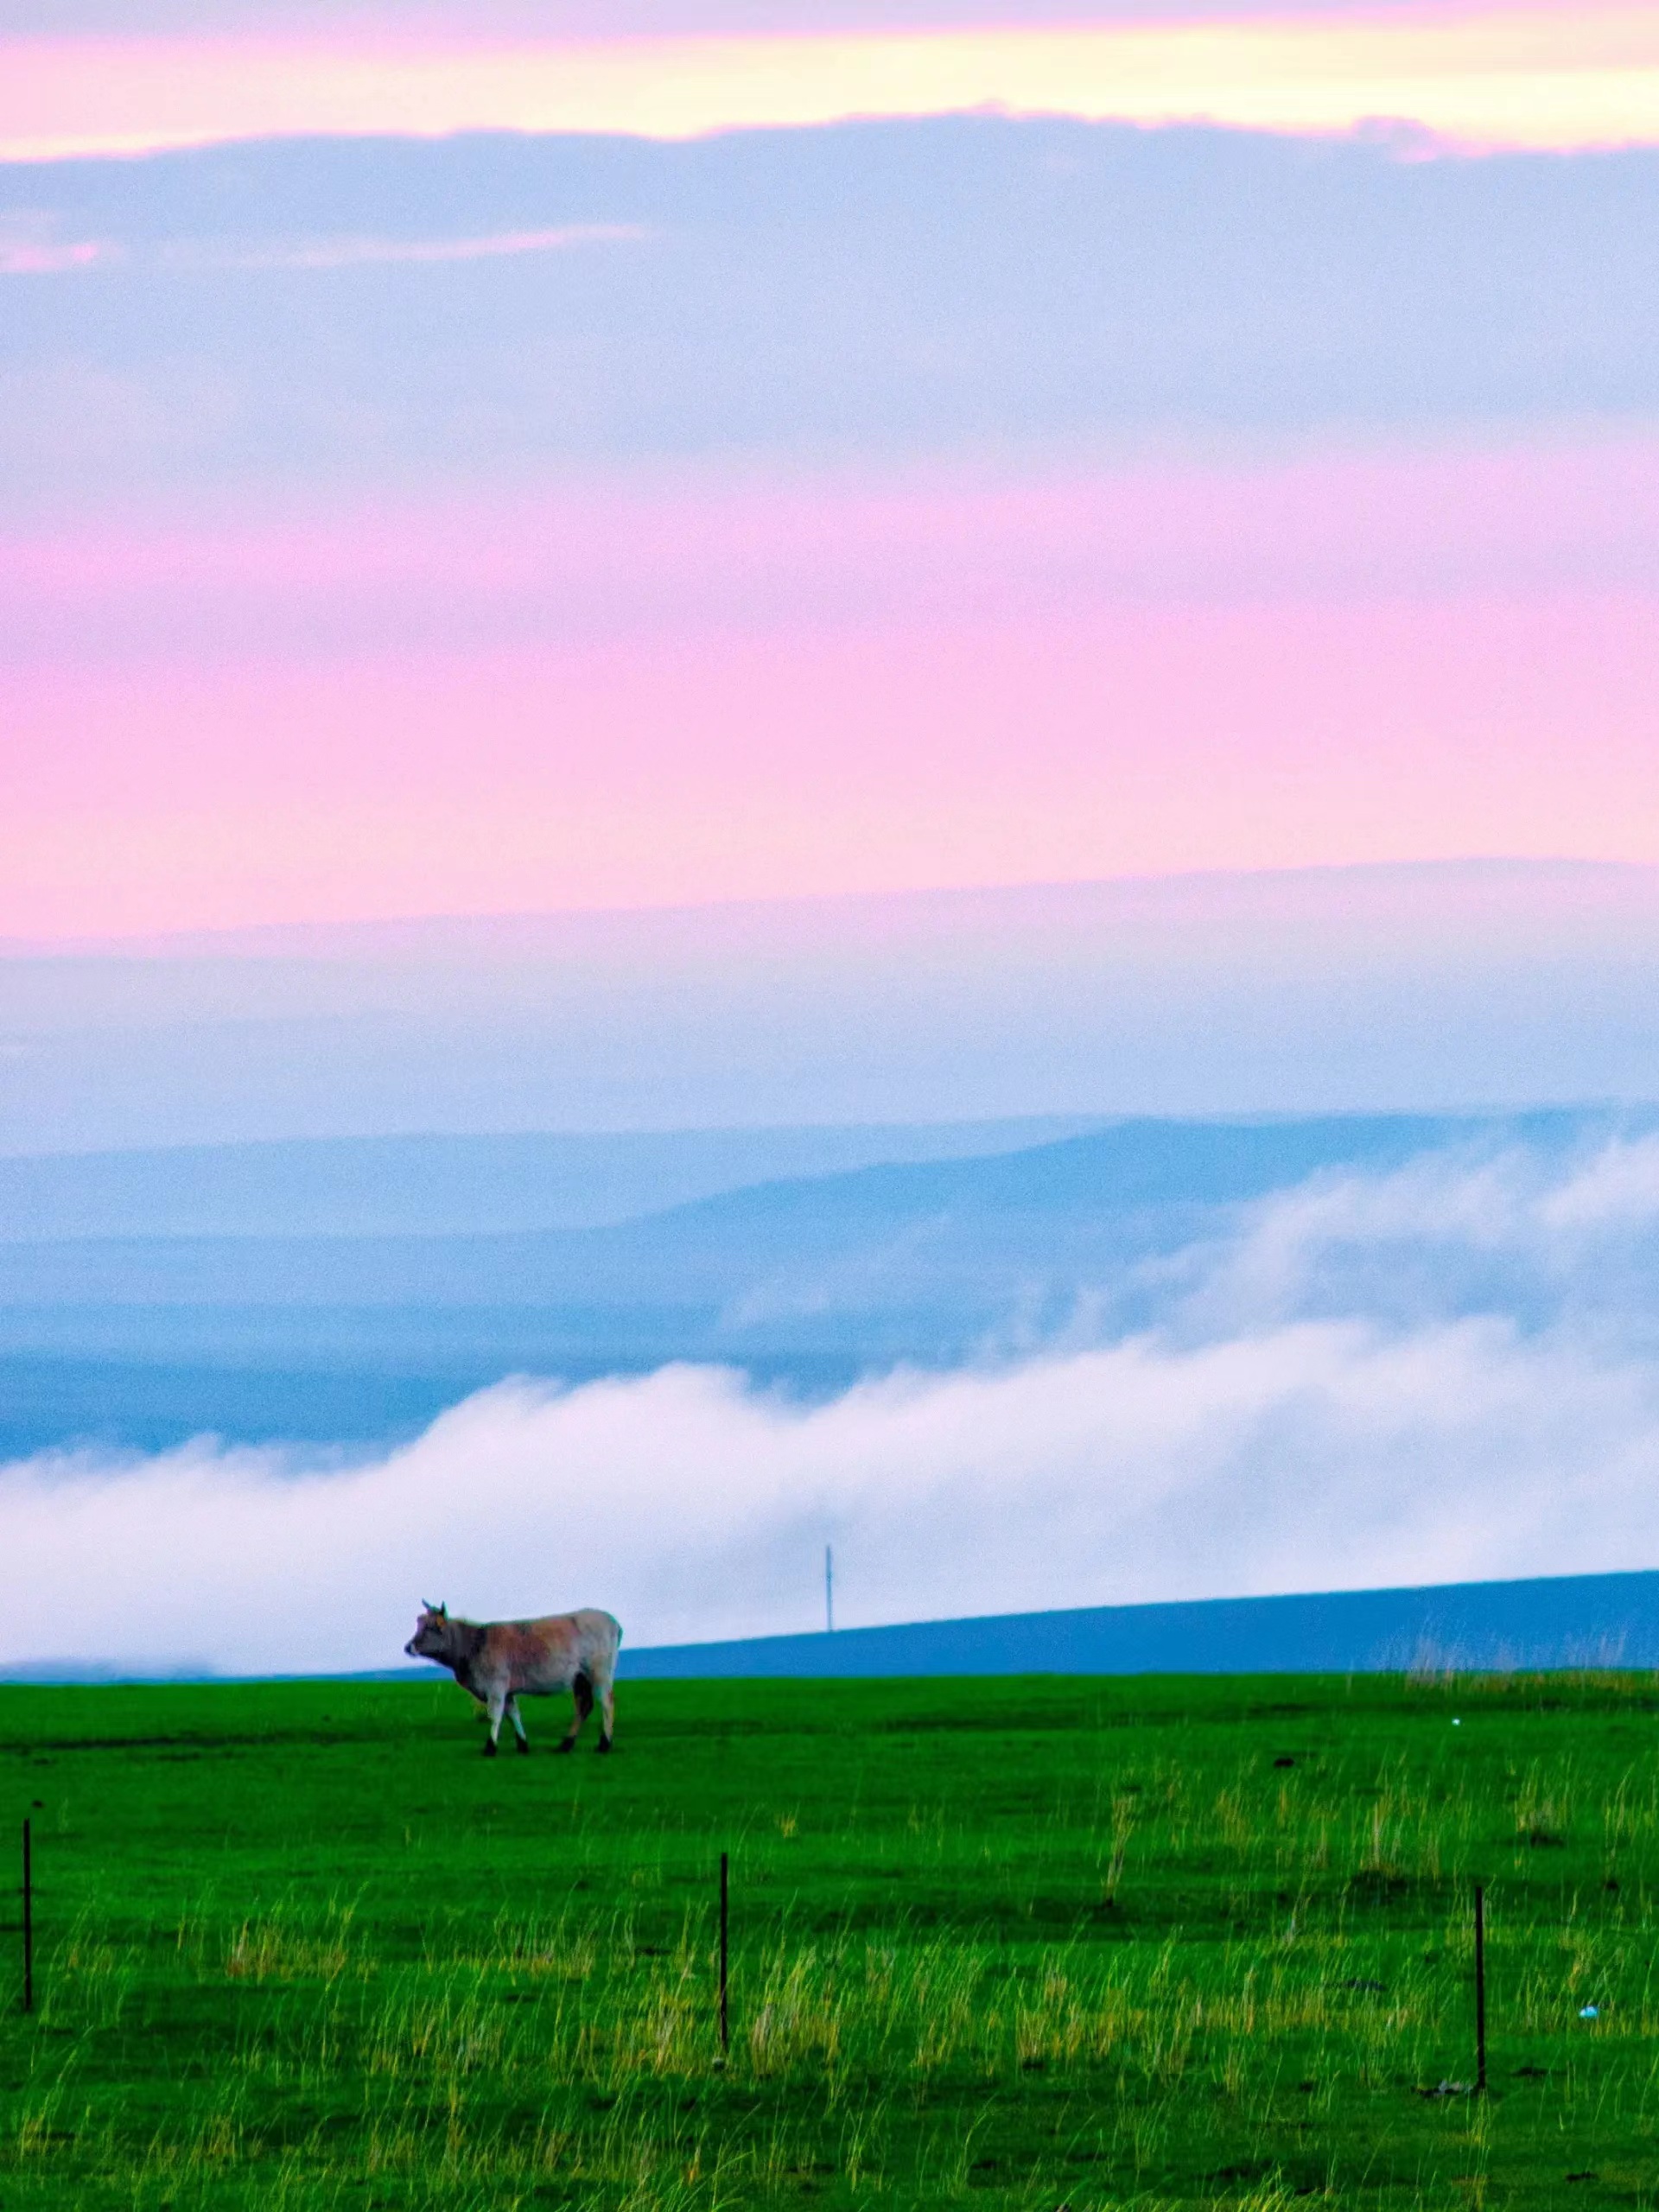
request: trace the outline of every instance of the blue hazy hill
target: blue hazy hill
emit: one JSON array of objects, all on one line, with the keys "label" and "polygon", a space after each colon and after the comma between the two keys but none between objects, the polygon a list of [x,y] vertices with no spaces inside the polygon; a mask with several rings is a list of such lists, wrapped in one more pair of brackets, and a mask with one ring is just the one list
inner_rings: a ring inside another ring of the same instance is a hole
[{"label": "blue hazy hill", "polygon": [[[994,1304],[1012,1269],[1028,1285],[1033,1268],[1055,1279],[1185,1242],[1215,1209],[1242,1205],[1333,1169],[1381,1173],[1427,1153],[1457,1146],[1472,1154],[1516,1143],[1558,1149],[1579,1141],[1602,1117],[1556,1110],[1507,1117],[1387,1116],[1230,1122],[1125,1122],[1087,1135],[990,1157],[886,1163],[834,1174],[770,1180],[608,1226],[454,1236],[369,1234],[42,1237],[0,1243],[0,1306],[16,1309],[380,1309],[501,1308],[658,1310],[714,1315],[743,1297],[810,1288],[814,1303],[870,1310],[888,1293],[937,1308]],[[861,1271],[837,1290],[814,1271],[850,1264]]]},{"label": "blue hazy hill", "polygon": [[[610,1225],[476,1235],[62,1236],[0,1243],[0,1447],[13,1453],[81,1436],[151,1448],[194,1433],[347,1442],[410,1430],[470,1391],[517,1371],[575,1380],[688,1358],[722,1361],[810,1395],[898,1363],[944,1367],[1042,1341],[1087,1304],[1097,1332],[1151,1325],[1169,1291],[1171,1257],[1230,1232],[1250,1205],[1325,1173],[1379,1175],[1432,1154],[1475,1164],[1510,1151],[1559,1158],[1611,1132],[1649,1126],[1652,1116],[1552,1110],[1515,1116],[1373,1116],[1208,1122],[1133,1120],[1015,1152],[887,1163],[753,1185]],[[263,1174],[306,1149],[257,1147]],[[777,1157],[763,1137],[753,1147],[757,1164]],[[1499,1286],[1512,1307],[1526,1287]]]},{"label": "blue hazy hill", "polygon": [[0,1243],[145,1237],[469,1236],[607,1225],[772,1179],[821,1175],[870,1165],[1025,1148],[1094,1126],[1103,1117],[1031,1116],[1021,1119],[937,1123],[470,1135],[442,1134],[301,1139],[0,1157]]}]

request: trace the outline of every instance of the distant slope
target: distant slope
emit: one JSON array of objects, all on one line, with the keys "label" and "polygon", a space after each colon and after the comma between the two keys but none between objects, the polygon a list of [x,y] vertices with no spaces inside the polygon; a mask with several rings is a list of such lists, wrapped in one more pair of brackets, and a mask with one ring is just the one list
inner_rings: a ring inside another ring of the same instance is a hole
[{"label": "distant slope", "polygon": [[[353,1440],[409,1429],[471,1391],[515,1370],[574,1380],[687,1359],[724,1362],[810,1395],[898,1363],[940,1366],[1050,1340],[1086,1310],[1095,1336],[1152,1325],[1178,1291],[1167,1262],[1237,1233],[1250,1204],[1325,1173],[1388,1172],[1432,1153],[1478,1161],[1518,1148],[1536,1160],[1653,1125],[1654,1115],[1559,1110],[1517,1116],[1380,1116],[1198,1122],[1131,1120],[1016,1152],[899,1161],[759,1184],[617,1224],[505,1235],[82,1237],[0,1241],[0,1451],[22,1452],[73,1435],[153,1446],[207,1428],[231,1436]],[[1456,1306],[1459,1282],[1437,1262],[1439,1294]]]},{"label": "distant slope", "polygon": [[1455,1668],[1459,1670],[1659,1666],[1659,1572],[1639,1573],[1080,1609],[623,1651],[623,1673],[632,1679],[1171,1673],[1331,1673]]},{"label": "distant slope", "polygon": [[1211,1215],[1338,1168],[1380,1172],[1447,1146],[1486,1153],[1510,1142],[1559,1147],[1576,1141],[1601,1118],[1559,1111],[1516,1117],[1332,1116],[1283,1122],[1120,1123],[1087,1135],[990,1157],[884,1163],[834,1174],[768,1181],[605,1227],[499,1235],[79,1237],[0,1243],[0,1307],[412,1310],[656,1311],[741,1332],[747,1325],[734,1305],[868,1313],[893,1306],[954,1314],[978,1326],[1014,1292],[1040,1283],[1062,1294],[1132,1259],[1189,1240]]},{"label": "distant slope", "polygon": [[321,1138],[242,1144],[0,1158],[0,1243],[88,1238],[474,1236],[602,1226],[776,1178],[833,1173],[878,1163],[986,1155],[1039,1144],[1096,1126],[1103,1117],[1048,1116],[997,1122],[600,1133]]}]

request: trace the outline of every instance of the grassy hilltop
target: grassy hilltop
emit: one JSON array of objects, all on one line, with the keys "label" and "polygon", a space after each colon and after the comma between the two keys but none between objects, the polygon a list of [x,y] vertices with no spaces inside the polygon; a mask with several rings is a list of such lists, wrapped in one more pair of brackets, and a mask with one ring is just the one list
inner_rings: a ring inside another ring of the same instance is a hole
[{"label": "grassy hilltop", "polygon": [[[614,1759],[548,1756],[562,1713],[532,1707],[537,1756],[485,1763],[467,1703],[450,1686],[322,1685],[0,1690],[0,2212],[61,2207],[504,2208],[1002,2207],[1548,2206],[1659,2203],[1659,2056],[1651,1973],[1659,1892],[1659,1688],[1646,1676],[1403,1682],[1395,1678],[624,1685]],[[1490,1884],[1491,2094],[1424,2094],[1473,2079],[1470,1882]],[[35,1806],[40,2010],[17,2012],[16,1819]],[[733,2035],[721,2069],[713,2015],[717,1859],[733,1858]]]}]

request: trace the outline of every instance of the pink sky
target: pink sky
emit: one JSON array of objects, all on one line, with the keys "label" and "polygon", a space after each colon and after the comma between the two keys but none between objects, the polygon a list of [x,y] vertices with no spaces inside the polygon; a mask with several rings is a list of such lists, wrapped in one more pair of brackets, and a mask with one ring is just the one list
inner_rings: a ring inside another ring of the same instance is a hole
[{"label": "pink sky", "polygon": [[[705,474],[657,455],[667,399],[645,378],[610,478],[461,493],[416,448],[429,419],[537,453],[583,390],[549,368],[589,341],[524,304],[565,286],[580,301],[585,269],[550,258],[567,245],[626,254],[657,232],[431,189],[432,232],[328,230],[336,150],[278,149],[321,230],[289,232],[285,194],[233,180],[175,238],[163,183],[124,245],[111,224],[130,169],[53,200],[53,171],[11,171],[0,278],[28,302],[6,393],[21,484],[39,447],[43,479],[92,518],[0,535],[0,935],[67,936],[1497,855],[1659,861],[1659,439],[1640,423],[1545,422],[1541,410],[1617,405],[1642,382],[1642,162],[1585,160],[1598,190],[1630,171],[1604,294],[1589,286],[1558,361],[1536,181],[1566,160],[1517,164],[1510,187],[1519,268],[1497,286],[1517,344],[1478,361],[1479,394],[1436,367],[1433,315],[1413,357],[1410,231],[1365,226],[1352,178],[1292,249],[1280,346],[1237,362],[1242,400],[1322,420],[1368,389],[1319,366],[1351,342],[1375,266],[1408,338],[1370,399],[1407,420],[1489,412],[1485,431],[1446,430],[1439,448],[1351,425],[1258,453],[1243,431],[1219,458],[1209,420],[1254,265],[1253,204],[1189,238],[1169,208],[1136,220],[1149,268],[1172,239],[1168,284],[1141,314],[1183,330],[1198,374],[1166,429],[1116,459],[1068,430],[1058,448],[1040,373],[1026,449],[1049,460],[998,464],[1007,424],[933,467],[863,461],[839,472],[749,461],[763,416],[707,397]],[[11,36],[0,65],[0,156],[181,146],[270,132],[443,134],[468,126],[684,136],[732,127],[998,106],[1146,121],[1178,117],[1300,132],[1394,118],[1472,149],[1659,143],[1659,5],[1361,7],[746,30],[698,0],[656,32],[579,35],[569,10],[170,9],[149,35],[85,0],[78,35]],[[794,210],[802,267],[842,269],[776,359],[742,259],[684,321],[619,287],[618,358],[665,346],[694,398],[676,433],[697,427],[702,329],[732,332],[736,385],[772,378],[773,415],[791,429],[791,346],[850,365],[800,441],[820,452],[838,393],[868,455],[926,447],[910,422],[902,334],[861,385],[860,255],[882,249],[855,225],[825,261],[807,190]],[[286,372],[244,283],[261,270],[334,271],[296,307],[300,446],[308,421],[334,422],[339,474],[289,449],[249,362]],[[494,339],[475,356],[448,351],[459,293],[424,293],[418,314],[370,268],[360,294],[343,279],[379,262],[492,261]],[[1045,346],[1012,281],[988,341],[943,309],[926,365],[945,390],[956,346],[995,424],[997,347]],[[1055,381],[1060,414],[1118,372],[1093,334],[1087,283]],[[351,475],[385,394],[407,500],[370,502]],[[197,422],[224,417],[203,445],[245,473],[186,512]],[[112,512],[143,446],[158,486],[149,513]],[[285,510],[261,486],[279,472],[298,486]]]},{"label": "pink sky", "polygon": [[0,935],[48,937],[429,912],[477,912],[1477,855],[1659,860],[1659,442],[1634,438],[1541,448],[1144,467],[1024,483],[851,480],[532,493],[497,503],[13,538],[0,551],[8,629],[0,814]]},{"label": "pink sky", "polygon": [[1406,121],[1468,146],[1566,148],[1659,139],[1659,13],[1650,5],[1601,3],[1572,10],[1510,5],[1340,10],[1169,21],[936,25],[912,30],[855,29],[588,38],[489,28],[487,19],[428,16],[417,23],[143,36],[34,36],[9,40],[0,83],[0,158],[32,158],[196,144],[246,137],[327,132],[444,133],[464,129],[622,131],[677,138],[738,126],[811,124],[851,116],[918,115],[987,107],[1148,123],[1196,119],[1275,130],[1337,132],[1377,118]]}]

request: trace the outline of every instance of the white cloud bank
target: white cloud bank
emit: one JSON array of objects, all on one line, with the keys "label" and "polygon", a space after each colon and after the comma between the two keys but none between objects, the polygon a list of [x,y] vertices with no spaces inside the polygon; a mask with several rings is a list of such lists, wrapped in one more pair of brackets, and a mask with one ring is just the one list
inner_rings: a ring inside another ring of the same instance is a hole
[{"label": "white cloud bank", "polygon": [[[143,1460],[48,1454],[0,1470],[0,1556],[6,1568],[0,1664],[58,1656],[262,1671],[392,1664],[425,1597],[482,1618],[598,1603],[617,1611],[634,1644],[817,1627],[822,1544],[833,1541],[844,1624],[1123,1601],[1659,1566],[1659,1365],[1651,1355],[1652,1269],[1644,1264],[1659,1192],[1659,1145],[1611,1145],[1586,1161],[1435,1162],[1385,1178],[1325,1178],[1250,1211],[1232,1241],[1176,1264],[1158,1328],[1116,1343],[1046,1351],[1012,1365],[873,1381],[815,1407],[753,1391],[730,1372],[683,1365],[568,1390],[515,1380],[457,1405],[416,1440],[345,1468],[204,1442]],[[1459,1313],[1471,1286],[1492,1302]]]},{"label": "white cloud bank", "polygon": [[40,1458],[0,1473],[0,1548],[9,1562],[0,1662],[69,1653],[163,1665],[187,1657],[232,1670],[353,1668],[393,1662],[426,1596],[483,1617],[597,1603],[618,1611],[635,1643],[813,1627],[821,1543],[833,1539],[847,1623],[1135,1599],[1644,1566],[1659,1560],[1659,1376],[1582,1344],[1521,1340],[1506,1323],[1485,1319],[1389,1337],[1357,1323],[1300,1324],[1184,1351],[1145,1340],[985,1373],[889,1379],[809,1409],[753,1395],[732,1375],[690,1366],[563,1392],[509,1382],[457,1406],[415,1442],[346,1472],[297,1472],[283,1454],[194,1446],[122,1469]]}]

